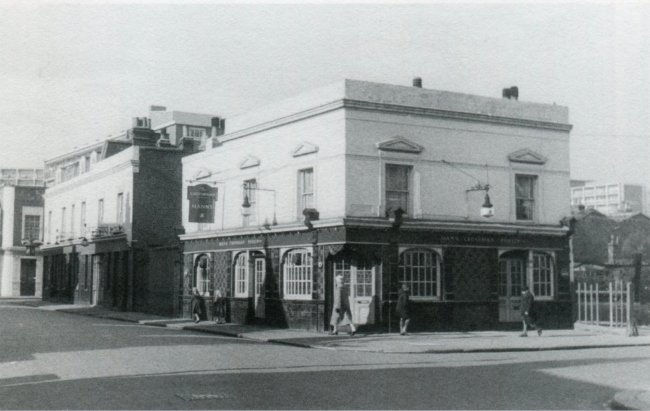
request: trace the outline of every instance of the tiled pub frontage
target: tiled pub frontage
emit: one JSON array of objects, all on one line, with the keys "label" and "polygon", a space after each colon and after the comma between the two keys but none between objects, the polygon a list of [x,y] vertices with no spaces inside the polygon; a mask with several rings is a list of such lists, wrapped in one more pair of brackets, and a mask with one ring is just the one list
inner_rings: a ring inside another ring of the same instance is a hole
[{"label": "tiled pub frontage", "polygon": [[535,294],[544,328],[572,328],[572,323],[567,229],[559,226],[525,227],[507,224],[488,227],[480,224],[404,222],[399,228],[389,222],[346,219],[344,224],[283,231],[271,229],[231,236],[199,232],[181,236],[184,248],[184,262],[177,311],[188,319],[192,288],[196,287],[203,294],[210,312],[212,299],[218,289],[227,297],[227,320],[236,323],[257,323],[283,327],[324,331],[328,329],[332,306],[333,278],[340,271],[350,292],[350,302],[354,321],[367,330],[388,331],[397,329],[399,320],[394,313],[397,291],[403,282],[411,288],[412,314],[411,331],[456,331],[513,329],[521,326],[520,297],[522,286],[528,285]]}]

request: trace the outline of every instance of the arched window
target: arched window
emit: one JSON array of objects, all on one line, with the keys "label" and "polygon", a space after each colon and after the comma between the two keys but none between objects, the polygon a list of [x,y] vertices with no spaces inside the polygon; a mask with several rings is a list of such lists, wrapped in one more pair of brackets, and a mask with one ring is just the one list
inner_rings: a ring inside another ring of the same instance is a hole
[{"label": "arched window", "polygon": [[400,257],[399,274],[399,279],[400,283],[405,283],[409,286],[412,298],[433,299],[440,299],[441,291],[441,283],[440,278],[441,274],[440,265],[440,259],[437,253],[429,250],[421,249],[411,249],[403,252]]},{"label": "arched window", "polygon": [[312,257],[311,253],[305,249],[296,249],[286,253],[284,261],[283,272],[284,282],[283,293],[285,299],[311,299],[312,295],[313,280],[312,271]]},{"label": "arched window", "polygon": [[196,261],[195,272],[195,283],[198,290],[201,295],[205,296],[209,296],[210,292],[210,267],[209,260],[208,256],[204,254],[198,257]]}]

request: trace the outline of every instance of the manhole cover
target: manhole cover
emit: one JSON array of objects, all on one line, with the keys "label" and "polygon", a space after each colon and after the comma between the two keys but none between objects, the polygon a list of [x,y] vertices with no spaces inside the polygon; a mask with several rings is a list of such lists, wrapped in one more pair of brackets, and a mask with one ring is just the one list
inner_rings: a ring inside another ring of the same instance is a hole
[{"label": "manhole cover", "polygon": [[231,398],[225,394],[175,394],[179,397],[186,401],[196,401],[209,400],[226,399]]}]

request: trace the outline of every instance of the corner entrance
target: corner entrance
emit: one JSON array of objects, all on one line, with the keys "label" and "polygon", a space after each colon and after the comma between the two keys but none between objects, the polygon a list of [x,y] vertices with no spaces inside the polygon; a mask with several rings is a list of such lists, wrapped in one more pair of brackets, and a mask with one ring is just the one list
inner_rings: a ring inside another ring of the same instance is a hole
[{"label": "corner entrance", "polygon": [[21,259],[20,296],[35,296],[36,271],[36,259]]},{"label": "corner entrance", "polygon": [[339,274],[343,274],[343,281],[344,287],[348,287],[349,294],[342,292],[342,295],[349,295],[349,302],[354,324],[361,325],[375,322],[374,316],[371,314],[373,299],[376,295],[375,284],[375,269],[369,261],[363,259],[351,258],[348,257],[344,258],[338,258],[333,262],[334,278]]}]

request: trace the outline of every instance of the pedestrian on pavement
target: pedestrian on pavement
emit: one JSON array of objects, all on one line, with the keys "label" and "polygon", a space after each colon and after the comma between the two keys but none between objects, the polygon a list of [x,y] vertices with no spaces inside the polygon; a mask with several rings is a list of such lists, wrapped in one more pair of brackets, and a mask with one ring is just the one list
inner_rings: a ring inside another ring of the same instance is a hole
[{"label": "pedestrian on pavement", "polygon": [[527,337],[527,332],[528,328],[537,329],[538,336],[541,336],[542,332],[542,328],[536,323],[538,322],[537,313],[535,309],[534,296],[530,291],[528,287],[524,286],[522,289],[521,310],[523,319],[523,333],[519,336],[523,337]]},{"label": "pedestrian on pavement", "polygon": [[205,316],[205,301],[196,287],[193,287],[193,296],[190,303],[192,315],[196,324]]},{"label": "pedestrian on pavement", "polygon": [[398,292],[398,298],[396,310],[397,313],[400,318],[400,335],[407,335],[407,329],[410,322],[410,301],[409,297],[410,291],[408,286],[405,282],[401,288]]},{"label": "pedestrian on pavement", "polygon": [[348,334],[353,337],[356,333],[356,328],[352,320],[349,298],[349,287],[344,284],[342,273],[338,273],[335,277],[333,299],[333,309],[330,322],[332,328],[331,335],[338,335],[338,327],[344,325],[349,325],[351,332]]},{"label": "pedestrian on pavement", "polygon": [[222,324],[226,323],[225,318],[225,300],[220,290],[216,289],[214,295],[214,299],[213,303],[214,311],[214,315],[217,324]]}]

